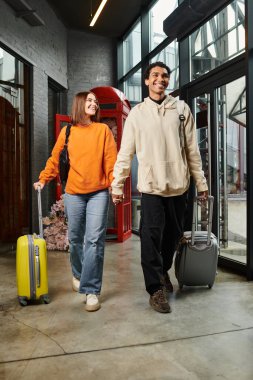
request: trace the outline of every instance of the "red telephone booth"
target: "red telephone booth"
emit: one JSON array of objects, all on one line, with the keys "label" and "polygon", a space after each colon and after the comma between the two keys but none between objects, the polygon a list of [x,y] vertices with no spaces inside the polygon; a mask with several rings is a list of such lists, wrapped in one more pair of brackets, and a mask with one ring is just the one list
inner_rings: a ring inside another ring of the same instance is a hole
[{"label": "red telephone booth", "polygon": [[[102,87],[97,87],[90,90],[96,95],[99,101],[101,121],[109,126],[114,136],[117,145],[117,149],[119,150],[125,121],[131,107],[129,102],[123,93],[118,89],[111,87],[104,86]],[[123,202],[116,206],[114,206],[110,201],[107,233],[107,239],[115,239],[119,242],[122,242],[131,236],[132,223],[131,208],[131,179],[129,176],[126,180],[124,187],[124,197]],[[61,129],[66,123],[70,122],[70,116],[64,115],[56,114],[55,131],[55,138],[57,139]],[[56,193],[56,199],[58,200],[62,193],[62,187],[58,176],[57,178]]]}]

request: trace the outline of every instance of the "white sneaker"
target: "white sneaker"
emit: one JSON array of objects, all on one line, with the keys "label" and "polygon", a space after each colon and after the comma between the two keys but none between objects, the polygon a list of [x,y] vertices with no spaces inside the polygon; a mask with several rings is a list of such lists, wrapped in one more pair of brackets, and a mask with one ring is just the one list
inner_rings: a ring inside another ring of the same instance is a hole
[{"label": "white sneaker", "polygon": [[79,291],[80,284],[80,280],[76,278],[73,276],[72,281],[72,289],[77,292]]},{"label": "white sneaker", "polygon": [[85,307],[86,311],[97,311],[101,306],[99,302],[98,296],[95,294],[87,294],[86,299],[86,305]]}]

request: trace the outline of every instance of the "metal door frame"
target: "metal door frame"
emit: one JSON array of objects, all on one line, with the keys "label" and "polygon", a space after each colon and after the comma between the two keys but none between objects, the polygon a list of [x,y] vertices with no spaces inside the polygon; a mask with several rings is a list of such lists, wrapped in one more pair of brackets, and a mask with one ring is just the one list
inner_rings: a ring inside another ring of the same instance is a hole
[{"label": "metal door frame", "polygon": [[[213,127],[210,128],[211,148],[211,165],[212,169],[211,184],[212,194],[215,198],[213,221],[213,232],[217,235],[219,235],[219,220],[218,222],[219,214],[218,204],[219,196],[219,190],[217,178],[219,173],[218,162],[218,140],[217,99],[217,89],[243,76],[246,76],[245,65],[245,54],[244,54],[236,58],[207,74],[188,85],[183,86],[181,90],[181,98],[186,100],[192,110],[193,99],[204,93],[210,94],[210,116],[209,125]],[[249,226],[247,229],[247,261],[246,265],[237,261],[218,256],[219,258],[218,265],[229,268],[237,272],[247,276],[248,281],[253,279],[253,248],[253,238],[252,234],[249,234]],[[252,225],[253,221],[253,215],[249,205],[250,189],[249,187],[247,190],[247,226]],[[247,161],[247,173],[250,173],[250,166],[249,159]],[[249,133],[247,128],[247,147],[249,147]],[[249,99],[247,99],[247,104],[249,104]],[[247,116],[249,111],[247,106]],[[247,181],[247,186],[251,184]]]}]

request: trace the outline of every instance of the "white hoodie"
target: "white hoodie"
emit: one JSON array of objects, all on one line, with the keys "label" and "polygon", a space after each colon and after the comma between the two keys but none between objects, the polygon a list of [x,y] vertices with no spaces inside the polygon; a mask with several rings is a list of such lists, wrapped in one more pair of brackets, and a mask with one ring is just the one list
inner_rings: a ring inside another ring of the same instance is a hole
[{"label": "white hoodie", "polygon": [[193,176],[198,192],[206,191],[208,189],[202,168],[202,164],[197,141],[195,124],[190,110],[187,104],[185,104],[184,112],[185,120],[184,124],[185,148],[181,149],[180,138],[180,125],[179,116],[176,105],[177,100],[171,96],[166,96],[164,100],[160,105],[153,101],[149,98],[145,98],[143,102],[134,107],[130,112],[125,123],[120,150],[118,154],[116,163],[114,167],[112,187],[112,193],[118,195],[122,194],[125,180],[129,174],[133,155],[136,153],[138,161],[138,177],[137,188],[142,193],[153,194],[166,197],[171,196],[181,195],[188,189],[190,180],[190,174]]}]

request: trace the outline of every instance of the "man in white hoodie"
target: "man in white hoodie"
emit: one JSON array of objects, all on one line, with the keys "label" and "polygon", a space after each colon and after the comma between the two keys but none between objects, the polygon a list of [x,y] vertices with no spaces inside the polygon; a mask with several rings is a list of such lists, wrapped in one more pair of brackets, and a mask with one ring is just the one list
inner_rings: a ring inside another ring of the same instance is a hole
[{"label": "man in white hoodie", "polygon": [[125,123],[120,150],[114,168],[114,179],[112,183],[112,200],[116,204],[122,201],[124,181],[129,175],[133,155],[136,153],[138,161],[138,180],[137,187],[141,194],[141,224],[140,228],[141,248],[141,261],[146,289],[150,296],[150,304],[153,309],[162,313],[172,312],[167,297],[167,292],[174,292],[168,273],[172,265],[177,243],[183,232],[184,217],[186,209],[187,193],[190,181],[190,174],[193,178],[199,194],[205,202],[208,195],[208,187],[202,169],[202,164],[197,141],[195,124],[189,107],[185,103],[184,112],[184,131],[183,135],[184,143],[182,148],[182,134],[180,137],[180,123],[177,108],[177,100],[169,95],[165,96],[165,91],[168,86],[171,71],[163,62],[156,62],[149,65],[144,76],[145,83],[149,90],[149,96],[131,110]]}]

